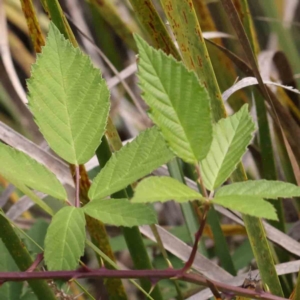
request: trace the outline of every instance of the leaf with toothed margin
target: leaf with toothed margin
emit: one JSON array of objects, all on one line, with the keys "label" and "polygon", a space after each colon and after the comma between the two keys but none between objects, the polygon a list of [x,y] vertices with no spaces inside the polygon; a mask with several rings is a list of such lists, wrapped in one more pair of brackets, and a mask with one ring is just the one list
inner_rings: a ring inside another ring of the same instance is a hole
[{"label": "leaf with toothed margin", "polygon": [[37,190],[52,196],[58,199],[66,199],[67,197],[65,189],[53,173],[44,166],[24,153],[0,142],[0,155],[1,159],[0,174],[10,182],[17,185],[21,184],[33,189]]},{"label": "leaf with toothed margin", "polygon": [[190,201],[198,199],[199,200],[204,200],[201,194],[193,190],[175,179],[168,177],[150,177],[145,179],[139,183],[135,190],[134,196],[131,201],[137,203],[160,202],[165,202],[171,200],[181,203]]},{"label": "leaf with toothed margin", "polygon": [[171,160],[174,156],[172,152],[168,148],[164,139],[157,127],[152,127],[139,134],[132,142],[128,143],[112,156],[100,173],[95,178],[89,191],[89,196],[91,200],[100,199],[112,194],[126,187],[140,178],[149,174],[157,168]]},{"label": "leaf with toothed margin", "polygon": [[233,195],[229,196],[216,196],[212,201],[212,203],[221,205],[227,208],[238,211],[244,214],[249,215],[260,218],[264,218],[272,220],[278,220],[274,206],[260,197],[258,196]]},{"label": "leaf with toothed margin", "polygon": [[83,255],[86,235],[85,228],[85,217],[82,209],[69,206],[61,209],[55,214],[49,227],[48,228],[45,240],[45,247],[44,256],[47,267],[50,271],[59,270],[74,270],[78,266],[80,258]]},{"label": "leaf with toothed margin", "polygon": [[231,174],[235,169],[237,165],[246,151],[248,146],[252,139],[255,128],[254,124],[248,110],[248,105],[244,105],[238,112],[228,118],[222,119],[216,124],[214,128],[213,139],[210,150],[206,158],[201,161],[201,167],[203,179],[206,188],[211,191],[220,186]]},{"label": "leaf with toothed margin", "polygon": [[42,48],[42,53],[37,55],[37,61],[32,67],[32,72],[31,77],[27,82],[29,93],[29,106],[34,116],[36,122],[45,138],[52,149],[61,157],[70,163],[78,165],[86,163],[94,154],[96,149],[99,145],[105,130],[110,105],[109,96],[109,90],[98,69],[94,68],[89,57],[82,53],[79,48],[74,48],[70,42],[66,40],[52,22],[46,41],[46,45]]},{"label": "leaf with toothed margin", "polygon": [[160,50],[157,50],[150,46],[139,36],[135,34],[135,38],[139,51],[139,56],[138,71],[139,85],[143,93],[143,98],[150,108],[150,117],[160,128],[168,144],[174,153],[185,161],[191,163],[195,163],[204,158],[209,150],[212,139],[212,125],[209,95],[204,86],[200,84],[197,77],[194,72],[188,71],[182,63],[175,60],[172,56],[168,56]]},{"label": "leaf with toothed margin", "polygon": [[144,225],[148,225],[157,223],[157,220],[155,212],[152,208],[146,205],[142,204],[138,204],[132,203],[126,199],[102,199],[96,200],[90,202],[82,208],[86,214],[94,218],[103,222],[103,223],[118,226],[126,226],[128,227]]},{"label": "leaf with toothed margin", "polygon": [[300,197],[300,187],[293,184],[280,181],[258,180],[248,180],[248,181],[233,183],[229,185],[225,186],[221,188],[216,192],[216,196],[224,196],[237,195],[244,196],[242,195],[249,196],[255,196],[263,198],[272,199],[276,199],[280,197]]}]

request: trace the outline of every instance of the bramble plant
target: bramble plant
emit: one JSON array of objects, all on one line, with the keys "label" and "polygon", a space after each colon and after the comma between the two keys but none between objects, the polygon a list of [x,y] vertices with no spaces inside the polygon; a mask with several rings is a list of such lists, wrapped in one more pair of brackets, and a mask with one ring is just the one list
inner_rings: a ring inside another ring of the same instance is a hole
[{"label": "bramble plant", "polygon": [[[195,73],[186,69],[183,63],[176,61],[173,57],[151,47],[140,36],[134,35],[138,50],[138,77],[143,99],[149,107],[149,116],[155,125],[139,134],[135,139],[114,153],[94,179],[88,192],[89,204],[82,203],[80,196],[80,165],[87,163],[94,156],[106,129],[110,107],[110,96],[108,88],[98,69],[93,66],[90,58],[72,45],[59,31],[53,23],[51,23],[46,43],[32,68],[31,78],[27,82],[29,93],[29,107],[40,130],[51,149],[61,158],[74,167],[75,194],[69,197],[63,185],[48,168],[28,155],[2,143],[0,145],[1,166],[0,174],[27,195],[44,211],[53,217],[45,239],[44,257],[46,266],[49,271],[73,271],[71,272],[51,272],[40,275],[28,274],[23,279],[38,278],[76,278],[92,276],[94,271],[87,269],[83,271],[78,270],[80,259],[84,253],[85,247],[89,242],[86,235],[86,215],[107,224],[126,227],[156,224],[157,220],[155,209],[146,203],[163,202],[173,200],[180,203],[192,201],[203,211],[202,222],[196,236],[193,252],[183,269],[163,271],[129,271],[125,274],[117,270],[102,269],[96,272],[96,276],[127,278],[131,277],[157,279],[176,277],[183,280],[203,283],[202,279],[186,273],[192,266],[199,239],[203,231],[207,213],[212,205],[218,205],[251,216],[277,221],[276,211],[272,204],[264,200],[300,196],[300,188],[290,183],[268,180],[252,180],[223,185],[230,177],[246,152],[255,131],[255,127],[246,104],[236,113],[215,123],[211,113],[211,100],[206,88],[199,81]],[[159,167],[176,157],[193,166],[201,191],[194,190],[175,179],[167,176],[152,176],[142,179]],[[33,193],[31,189],[39,191],[62,201],[63,206],[56,214],[51,207]],[[114,198],[114,194],[125,189],[142,178],[135,188],[133,197]],[[266,299],[271,296],[261,292],[259,296]],[[250,290],[243,294],[254,296]],[[222,290],[227,288],[213,283]],[[242,293],[239,289],[233,290]]]}]

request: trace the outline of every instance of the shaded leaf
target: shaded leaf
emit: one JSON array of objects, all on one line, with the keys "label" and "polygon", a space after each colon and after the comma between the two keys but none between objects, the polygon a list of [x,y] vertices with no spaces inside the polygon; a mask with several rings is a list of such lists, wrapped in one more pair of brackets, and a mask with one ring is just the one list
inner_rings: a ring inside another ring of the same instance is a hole
[{"label": "shaded leaf", "polygon": [[230,209],[238,211],[242,213],[260,218],[264,218],[274,220],[278,220],[275,208],[268,202],[257,196],[233,195],[229,196],[221,196],[216,197],[211,201],[215,204],[218,204]]},{"label": "shaded leaf", "polygon": [[109,110],[109,92],[105,82],[102,78],[99,70],[94,68],[89,57],[83,54],[79,48],[74,48],[70,42],[66,40],[56,27],[51,22],[49,33],[46,41],[46,45],[41,54],[37,56],[37,60],[32,69],[32,77],[28,80],[29,100],[29,105],[34,115],[36,121],[42,133],[52,149],[60,156],[70,163],[77,164],[82,164],[88,161],[94,154],[97,147],[99,146],[101,138],[104,133]]},{"label": "shaded leaf", "polygon": [[40,191],[59,199],[66,199],[67,197],[65,189],[52,172],[48,170],[45,166],[39,163],[35,160],[31,158],[26,154],[2,143],[0,143],[0,153],[1,161],[0,174],[4,177],[9,181],[13,183],[18,182],[25,185],[29,187]]},{"label": "shaded leaf", "polygon": [[144,176],[150,173],[160,166],[166,163],[174,157],[173,153],[168,149],[164,139],[156,127],[153,127],[143,132],[134,140],[123,147],[117,152],[113,154],[109,161],[94,180],[89,191],[89,197],[93,200],[103,198],[120,190]]},{"label": "shaded leaf", "polygon": [[[0,287],[0,299],[3,300],[19,300],[22,292],[22,286],[23,286],[22,282],[5,282],[7,283],[3,283]],[[19,271],[19,270],[13,259],[4,244],[0,238],[0,272],[6,272]]]},{"label": "shaded leaf", "polygon": [[33,243],[30,239],[26,238],[25,237],[25,241],[29,252],[30,251],[33,254],[41,253],[43,251],[35,244],[37,244],[43,249],[44,247],[44,242],[48,227],[49,227],[49,223],[42,219],[38,219],[30,229],[28,230],[27,235],[34,240],[37,243]]},{"label": "shaded leaf", "polygon": [[249,181],[235,183],[225,186],[219,189],[216,194],[216,197],[222,196],[233,195],[238,195],[257,196],[262,198],[275,199],[282,197],[295,197],[300,196],[300,187],[293,184],[280,181],[257,180],[253,181],[254,180],[247,180]]},{"label": "shaded leaf", "polygon": [[135,37],[139,50],[139,54],[138,75],[141,89],[143,93],[143,98],[150,107],[150,117],[160,128],[172,151],[186,162],[194,163],[204,158],[209,150],[212,139],[212,125],[209,96],[205,88],[201,86],[195,74],[187,70],[182,63],[175,60],[172,56],[168,56],[160,50],[156,50],[148,45],[143,39],[136,35]]},{"label": "shaded leaf", "polygon": [[137,204],[129,202],[128,199],[101,199],[99,200],[95,200],[90,202],[82,208],[84,212],[90,216],[103,222],[104,223],[113,225],[118,226],[126,226],[130,227],[135,226],[151,224],[157,223],[156,215],[154,210],[150,207],[146,205],[142,204]]},{"label": "shaded leaf", "polygon": [[151,177],[147,178],[140,182],[135,190],[134,197],[132,198],[132,202],[141,202],[145,203],[150,202],[165,202],[171,200],[178,202],[185,202],[198,199],[199,200],[203,199],[202,195],[183,184],[175,179],[168,177]]},{"label": "shaded leaf", "polygon": [[44,256],[46,264],[49,270],[74,270],[78,265],[80,257],[83,255],[85,242],[85,217],[82,209],[69,206],[63,208],[55,214],[48,229],[45,240],[45,249]]},{"label": "shaded leaf", "polygon": [[254,124],[248,112],[248,105],[244,105],[236,114],[225,119],[221,119],[214,128],[213,139],[210,151],[205,159],[201,161],[201,165],[203,180],[205,185],[208,190],[213,190],[221,185],[231,174],[235,170],[236,166],[240,161],[246,150],[252,138],[252,134],[255,128]]}]

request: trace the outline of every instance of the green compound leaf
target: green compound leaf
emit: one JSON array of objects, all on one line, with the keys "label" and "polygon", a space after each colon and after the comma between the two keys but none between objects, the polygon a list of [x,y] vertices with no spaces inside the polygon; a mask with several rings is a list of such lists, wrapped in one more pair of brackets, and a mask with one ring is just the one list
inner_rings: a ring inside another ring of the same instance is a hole
[{"label": "green compound leaf", "polygon": [[157,223],[157,220],[155,212],[152,208],[143,204],[135,204],[128,201],[128,199],[101,199],[90,202],[82,208],[85,213],[94,218],[101,221],[106,224],[109,224],[117,226],[126,226],[128,227],[144,225],[153,224]]},{"label": "green compound leaf", "polygon": [[278,220],[275,208],[269,203],[261,198],[257,196],[248,196],[232,195],[230,196],[221,196],[215,197],[212,201],[212,203],[221,205],[227,208],[241,212],[241,213],[249,215],[260,218],[264,218],[272,220]]},{"label": "green compound leaf", "polygon": [[201,167],[204,184],[208,190],[213,190],[221,185],[231,174],[235,169],[237,165],[246,151],[247,147],[251,141],[253,132],[254,132],[255,128],[254,124],[248,112],[248,105],[244,105],[236,114],[225,119],[222,119],[215,125],[214,130],[213,139],[210,150],[206,158],[201,161]]},{"label": "green compound leaf", "polygon": [[186,202],[198,199],[199,200],[203,199],[202,195],[191,189],[185,185],[174,179],[169,177],[151,177],[147,178],[140,182],[135,190],[134,197],[132,198],[132,202],[146,203],[149,202],[165,202],[171,200],[178,202]]},{"label": "green compound leaf", "polygon": [[58,199],[66,199],[67,197],[65,189],[53,173],[44,166],[24,153],[2,143],[0,143],[0,153],[1,161],[0,174],[9,181],[15,184],[22,184],[33,189],[37,190],[52,196]]},{"label": "green compound leaf", "polygon": [[84,252],[85,240],[86,236],[85,229],[85,217],[82,209],[69,206],[63,208],[55,214],[47,231],[45,242],[45,250],[44,255],[46,264],[49,270],[74,270],[78,265],[80,258]]},{"label": "green compound leaf", "polygon": [[300,197],[300,187],[293,184],[279,181],[257,180],[253,181],[249,179],[248,181],[235,183],[225,186],[219,189],[216,194],[217,197],[221,196],[234,195],[238,195],[257,196],[263,198],[272,199],[276,199],[280,197]]},{"label": "green compound leaf", "polygon": [[79,48],[74,48],[69,41],[65,39],[55,26],[51,24],[45,47],[43,47],[42,53],[38,55],[36,63],[33,65],[31,78],[27,81],[29,93],[29,105],[34,115],[36,121],[42,133],[52,149],[60,156],[70,163],[78,165],[87,162],[94,154],[96,149],[99,145],[100,141],[105,129],[109,110],[109,92],[105,82],[101,76],[100,71],[93,67],[90,58],[82,53]]},{"label": "green compound leaf", "polygon": [[167,142],[174,153],[185,161],[190,163],[194,163],[204,158],[209,150],[212,139],[212,125],[209,96],[205,88],[201,86],[195,74],[187,70],[182,63],[176,61],[172,56],[168,56],[160,50],[156,50],[148,45],[143,39],[136,35],[135,37],[139,51],[139,70],[138,75],[141,89],[143,92],[143,98],[150,108],[150,116],[155,123],[159,126]]},{"label": "green compound leaf", "polygon": [[157,168],[171,160],[175,156],[168,148],[163,137],[155,126],[149,129],[143,132],[134,140],[130,143],[127,144],[114,154],[112,156],[108,162],[94,180],[89,192],[89,197],[91,200],[100,199],[119,191],[140,178],[150,173]]}]

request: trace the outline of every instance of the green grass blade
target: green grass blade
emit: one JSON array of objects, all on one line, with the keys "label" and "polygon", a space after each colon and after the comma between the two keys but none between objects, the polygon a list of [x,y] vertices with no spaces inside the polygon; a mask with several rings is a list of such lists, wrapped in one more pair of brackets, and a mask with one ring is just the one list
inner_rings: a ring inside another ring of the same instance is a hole
[{"label": "green grass blade", "polygon": [[[2,284],[0,288],[0,299],[5,299],[9,300],[9,299],[13,300],[20,299],[22,292],[23,283],[21,282],[7,282],[3,284]],[[7,272],[18,271],[18,268],[16,264],[2,241],[0,239],[0,271],[3,272]]]},{"label": "green grass blade", "polygon": [[[1,212],[0,215],[0,226],[1,228],[0,233],[0,237],[5,245],[11,256],[14,260],[16,264],[21,271],[25,271],[32,266],[33,262],[29,253],[21,240],[14,230],[11,224]],[[54,293],[45,280],[32,280],[28,282],[31,288],[36,296],[39,300],[45,299],[46,300],[56,300]]]},{"label": "green grass blade", "polygon": [[[191,203],[181,203],[180,205],[188,230],[189,234],[190,242],[193,242],[195,237],[195,233],[196,233],[199,227],[199,223],[194,210]],[[174,178],[180,182],[184,184],[186,184],[178,158],[175,158],[167,164],[168,169],[171,177]],[[201,243],[200,246],[201,248]]]},{"label": "green grass blade", "polygon": [[148,34],[152,37],[152,44],[156,49],[160,49],[166,53],[171,55],[178,60],[180,60],[180,56],[172,40],[161,19],[152,2],[150,1],[146,3],[142,0],[129,0],[137,17],[140,22],[146,30]]}]

